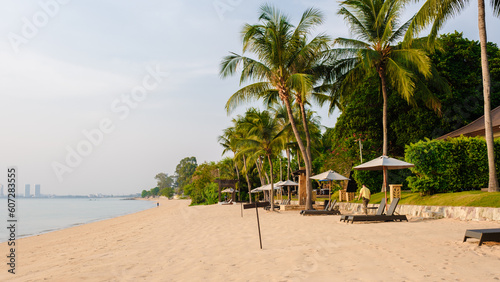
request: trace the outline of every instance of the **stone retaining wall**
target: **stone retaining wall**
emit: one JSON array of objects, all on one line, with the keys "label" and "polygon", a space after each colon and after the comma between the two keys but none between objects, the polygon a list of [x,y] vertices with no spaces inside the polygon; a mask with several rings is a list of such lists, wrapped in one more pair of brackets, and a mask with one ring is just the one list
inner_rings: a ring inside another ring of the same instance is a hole
[{"label": "stone retaining wall", "polygon": [[[425,218],[431,218],[435,219],[440,218],[451,218],[463,220],[486,221],[500,221],[500,208],[476,207],[467,207],[459,206],[461,207],[445,206],[431,206],[409,205],[398,205],[396,212],[400,214],[404,214],[412,217]],[[362,204],[356,203],[348,203],[340,202],[342,203],[337,203],[342,213],[362,213]],[[369,206],[379,206],[376,204],[369,204]],[[375,211],[371,211],[373,214]]]}]

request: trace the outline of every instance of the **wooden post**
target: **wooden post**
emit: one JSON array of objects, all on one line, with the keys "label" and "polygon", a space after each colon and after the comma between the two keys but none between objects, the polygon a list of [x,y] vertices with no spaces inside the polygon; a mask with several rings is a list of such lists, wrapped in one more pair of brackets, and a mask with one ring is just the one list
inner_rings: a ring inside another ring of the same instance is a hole
[{"label": "wooden post", "polygon": [[387,168],[385,167],[383,167],[383,185],[385,197],[385,199],[386,207],[385,205],[386,212],[386,214],[388,209],[387,200]]},{"label": "wooden post", "polygon": [[260,225],[258,211],[258,205],[256,202],[255,206],[256,210],[257,223],[258,225],[259,239],[260,245],[260,249],[262,249],[262,243],[261,236]]},{"label": "wooden post", "polygon": [[307,197],[306,184],[307,178],[306,180],[305,168],[300,168],[299,181],[298,191],[298,195],[299,205],[305,205]]},{"label": "wooden post", "polygon": [[258,228],[259,237],[260,247],[262,250],[262,241],[261,237],[260,224],[258,212],[258,207],[265,207],[270,206],[269,202],[256,202],[252,204],[246,204],[244,205],[244,209],[247,209],[255,207],[256,209],[256,213]]}]

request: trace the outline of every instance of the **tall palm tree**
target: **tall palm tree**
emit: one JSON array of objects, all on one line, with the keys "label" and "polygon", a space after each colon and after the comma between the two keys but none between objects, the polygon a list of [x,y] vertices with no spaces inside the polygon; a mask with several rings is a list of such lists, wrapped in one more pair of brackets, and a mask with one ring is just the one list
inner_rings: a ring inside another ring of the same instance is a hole
[{"label": "tall palm tree", "polygon": [[[493,135],[491,117],[491,99],[490,95],[491,91],[491,84],[487,52],[487,38],[485,16],[485,5],[484,0],[477,0],[478,4],[478,24],[481,52],[481,60],[483,83],[484,109],[485,131],[485,136],[487,148],[489,171],[489,179],[488,192],[496,192],[500,190],[496,173]],[[407,40],[409,42],[414,35],[428,26],[432,21],[432,27],[428,42],[432,45],[440,29],[448,19],[456,15],[462,11],[470,1],[468,0],[425,0],[425,2],[415,17],[409,29],[410,33],[407,34]],[[491,0],[494,15],[500,18],[500,0]]]},{"label": "tall palm tree", "polygon": [[318,47],[315,44],[304,46],[303,42],[314,26],[322,23],[322,15],[317,9],[309,9],[304,12],[299,24],[295,27],[291,24],[287,16],[283,15],[280,11],[269,5],[262,5],[259,19],[261,24],[245,25],[242,31],[243,43],[243,53],[248,51],[256,55],[257,59],[233,53],[222,60],[220,73],[223,78],[235,74],[238,66],[242,65],[242,71],[240,79],[241,83],[251,80],[258,81],[240,89],[230,97],[226,105],[228,112],[240,104],[250,100],[263,98],[277,92],[280,100],[286,107],[290,120],[292,128],[306,166],[306,186],[307,194],[306,209],[312,209],[312,186],[309,179],[311,172],[310,157],[300,135],[293,117],[290,101],[294,89],[310,89],[312,85],[311,77],[307,74],[298,72],[293,66],[299,64],[297,61],[304,60],[304,54]]},{"label": "tall palm tree", "polygon": [[281,129],[278,120],[273,117],[268,111],[259,111],[255,109],[251,109],[247,112],[244,126],[249,132],[249,138],[241,140],[246,144],[246,148],[239,153],[252,152],[257,155],[265,155],[269,163],[271,189],[270,194],[271,210],[274,210],[274,189],[273,185],[274,181],[272,158],[276,156],[281,149],[284,142],[283,133],[285,129]]},{"label": "tall palm tree", "polygon": [[388,155],[387,120],[387,106],[388,88],[395,90],[410,103],[414,98],[416,85],[421,86],[425,89],[420,89],[429,99],[431,105],[435,108],[440,108],[439,102],[423,84],[419,82],[419,76],[429,80],[433,76],[430,59],[424,51],[405,44],[397,44],[406,32],[411,20],[399,25],[400,17],[407,0],[347,0],[341,2],[338,14],[344,17],[356,39],[340,38],[335,39],[335,44],[344,48],[331,50],[333,61],[330,72],[327,77],[327,82],[332,82],[333,96],[338,97],[344,95],[355,87],[364,77],[374,75],[379,77],[381,91],[383,99],[383,155]]}]

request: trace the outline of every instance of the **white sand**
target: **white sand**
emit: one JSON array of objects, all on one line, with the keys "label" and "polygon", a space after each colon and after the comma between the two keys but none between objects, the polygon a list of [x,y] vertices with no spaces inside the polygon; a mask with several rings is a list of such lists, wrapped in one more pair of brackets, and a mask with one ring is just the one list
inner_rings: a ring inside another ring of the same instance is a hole
[{"label": "white sand", "polygon": [[[423,221],[348,224],[339,222],[339,216],[301,216],[296,212],[266,212],[259,209],[264,249],[260,250],[254,209],[244,210],[244,217],[240,218],[240,205],[188,207],[188,201],[176,200],[161,200],[160,207],[130,215],[18,240],[16,275],[9,274],[5,262],[0,273],[0,281],[236,281],[437,281],[441,280],[474,281],[498,281],[500,277],[500,243],[486,243],[479,247],[476,239],[469,239],[466,243],[462,242],[466,229],[489,228],[500,228],[500,222],[467,222],[447,219]],[[6,263],[7,243],[1,243],[0,254]]]}]

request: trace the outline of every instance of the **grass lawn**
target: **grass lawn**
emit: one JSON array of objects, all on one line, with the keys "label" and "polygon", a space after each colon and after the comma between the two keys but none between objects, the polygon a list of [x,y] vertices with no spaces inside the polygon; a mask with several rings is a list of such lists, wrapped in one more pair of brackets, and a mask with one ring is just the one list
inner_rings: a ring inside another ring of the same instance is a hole
[{"label": "grass lawn", "polygon": [[[402,198],[398,204],[413,205],[438,206],[463,206],[486,207],[493,207],[500,208],[500,192],[465,191],[467,192],[445,193],[428,196],[422,196],[418,193],[402,192]],[[379,203],[384,196],[384,193],[380,192],[372,195],[370,203]],[[328,199],[328,197],[317,197],[316,202],[319,204]],[[331,194],[333,199],[338,199],[338,191]],[[362,201],[354,200],[353,203],[361,203]],[[292,200],[297,200],[297,198],[293,196]]]},{"label": "grass lawn", "polygon": [[[466,192],[446,193],[436,194],[429,196],[422,196],[418,193],[402,192],[402,197],[399,204],[414,205],[437,206],[463,206],[486,207],[493,207],[500,208],[500,192],[464,191]],[[384,196],[384,193],[380,192],[372,195],[370,203],[379,203]],[[363,201],[353,201],[361,203]]]}]

